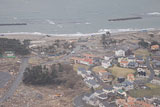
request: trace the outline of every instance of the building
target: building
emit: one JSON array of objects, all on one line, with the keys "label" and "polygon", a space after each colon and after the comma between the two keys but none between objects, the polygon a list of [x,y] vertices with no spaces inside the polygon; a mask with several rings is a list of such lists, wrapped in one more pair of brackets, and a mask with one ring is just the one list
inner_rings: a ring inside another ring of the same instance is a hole
[{"label": "building", "polygon": [[103,60],[101,64],[103,68],[108,68],[113,65],[110,63],[112,62],[111,58],[110,60]]},{"label": "building", "polygon": [[114,88],[111,86],[107,86],[103,88],[103,91],[106,93],[114,93]]},{"label": "building", "polygon": [[131,55],[127,57],[128,62],[136,62],[136,60],[135,55]]},{"label": "building", "polygon": [[126,90],[124,91],[128,91],[134,89],[134,86],[132,82],[128,81],[124,81],[124,82],[120,84],[124,87],[122,88]]},{"label": "building", "polygon": [[143,57],[144,56],[136,56],[136,62],[140,64],[144,63],[145,61]]},{"label": "building", "polygon": [[96,90],[93,95],[96,96],[101,95],[99,94],[104,94],[104,91],[102,90]]},{"label": "building", "polygon": [[92,54],[85,53],[81,54],[86,58],[88,59],[92,59],[97,58],[97,56]]},{"label": "building", "polygon": [[93,59],[82,58],[76,57],[72,57],[71,59],[71,63],[76,64],[80,64],[89,65],[87,66],[93,65],[94,61]]},{"label": "building", "polygon": [[100,79],[104,82],[108,82],[112,81],[113,77],[114,76],[110,73],[106,71],[100,71],[99,74]]},{"label": "building", "polygon": [[109,96],[105,93],[103,93],[97,96],[97,98],[101,100],[106,100],[108,97]]},{"label": "building", "polygon": [[118,107],[155,107],[151,104],[149,104],[143,101],[141,101],[135,100],[137,99],[129,96],[127,99],[116,99],[116,103]]},{"label": "building", "polygon": [[120,64],[121,67],[128,67],[128,63],[130,62],[127,61],[121,61]]},{"label": "building", "polygon": [[138,63],[136,62],[129,62],[128,64],[128,68],[137,68],[138,67]]},{"label": "building", "polygon": [[85,82],[89,88],[93,88],[92,87],[95,89],[99,87],[100,85],[95,81],[97,80],[91,79],[84,79]]},{"label": "building", "polygon": [[5,51],[3,57],[11,58],[15,58],[16,56],[15,57],[15,52],[11,51]]},{"label": "building", "polygon": [[133,82],[135,79],[133,74],[128,74],[127,76],[127,80],[131,82]]},{"label": "building", "polygon": [[121,89],[118,89],[116,92],[121,95],[126,97],[127,96],[126,92]]},{"label": "building", "polygon": [[123,50],[117,50],[119,51],[115,51],[115,56],[118,57],[125,57],[125,51]]},{"label": "building", "polygon": [[152,52],[153,51],[159,50],[159,45],[152,45],[151,48]]},{"label": "building", "polygon": [[89,74],[87,73],[85,68],[78,68],[77,73],[77,74],[82,76],[84,78],[88,77]]},{"label": "building", "polygon": [[127,80],[131,82],[133,82],[135,79],[133,74],[128,74],[127,76]]}]

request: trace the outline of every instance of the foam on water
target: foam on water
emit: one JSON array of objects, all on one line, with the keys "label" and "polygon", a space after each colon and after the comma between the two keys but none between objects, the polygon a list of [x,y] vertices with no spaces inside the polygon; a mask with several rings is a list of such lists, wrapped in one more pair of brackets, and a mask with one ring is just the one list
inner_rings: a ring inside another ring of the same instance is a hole
[{"label": "foam on water", "polygon": [[160,12],[154,12],[150,13],[147,13],[147,15],[156,16],[160,16]]},{"label": "foam on water", "polygon": [[[25,34],[32,35],[38,35],[36,36],[40,35],[44,35],[43,36],[47,35],[54,36],[86,36],[97,35],[106,34],[104,33],[109,32],[114,34],[119,33],[130,32],[145,31],[151,31],[156,30],[155,28],[151,28],[141,29],[135,29],[130,28],[126,29],[100,29],[98,32],[94,33],[84,33],[78,32],[74,34],[49,34],[38,32],[21,32],[7,33],[0,33],[0,35],[16,35],[14,34],[19,35]],[[156,29],[158,30],[160,29]]]},{"label": "foam on water", "polygon": [[46,20],[48,23],[54,25],[56,23],[50,20]]}]

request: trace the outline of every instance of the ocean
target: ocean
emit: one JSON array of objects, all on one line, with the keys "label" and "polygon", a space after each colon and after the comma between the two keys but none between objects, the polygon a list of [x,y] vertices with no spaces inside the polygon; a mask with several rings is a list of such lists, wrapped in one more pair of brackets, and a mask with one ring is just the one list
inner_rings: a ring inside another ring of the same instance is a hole
[{"label": "ocean", "polygon": [[[42,34],[40,33],[47,34],[84,34],[101,32],[106,31],[112,31],[117,32],[122,31],[126,31],[142,29],[160,29],[160,0],[0,0],[0,24],[11,23],[27,23],[27,25],[21,26],[0,26],[0,33],[35,33]],[[107,19],[124,18],[126,17],[142,17],[142,19],[133,20],[117,21],[111,22]]]}]

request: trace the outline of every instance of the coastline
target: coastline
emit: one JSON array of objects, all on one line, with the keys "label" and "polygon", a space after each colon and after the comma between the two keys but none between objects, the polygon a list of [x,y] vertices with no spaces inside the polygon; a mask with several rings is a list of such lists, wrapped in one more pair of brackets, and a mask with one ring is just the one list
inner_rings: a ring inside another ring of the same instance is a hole
[{"label": "coastline", "polygon": [[7,33],[0,33],[0,38],[18,39],[21,40],[27,39],[34,40],[41,40],[39,39],[43,40],[42,39],[46,40],[59,39],[67,39],[65,40],[69,39],[67,40],[72,39],[78,39],[79,37],[83,37],[98,36],[102,36],[100,35],[107,33],[105,32],[109,32],[113,35],[112,36],[120,35],[118,36],[125,34],[125,35],[128,34],[143,32],[143,33],[148,32],[159,32],[160,30],[160,29],[148,28],[146,29],[102,29],[100,30],[96,33],[90,33],[86,34],[88,33],[84,34],[83,33],[71,34],[48,34],[37,32],[30,33],[28,32],[23,32]]}]

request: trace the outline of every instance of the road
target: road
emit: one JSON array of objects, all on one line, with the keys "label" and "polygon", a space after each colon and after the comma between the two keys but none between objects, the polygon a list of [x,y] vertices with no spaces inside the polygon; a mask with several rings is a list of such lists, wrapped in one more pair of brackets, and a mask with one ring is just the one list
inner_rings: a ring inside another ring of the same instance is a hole
[{"label": "road", "polygon": [[[63,57],[57,60],[50,61],[43,63],[40,64],[42,65],[51,64],[55,63],[66,62],[67,59],[73,56],[74,56],[74,54],[70,53],[71,54],[66,55]],[[78,45],[79,46],[75,46],[77,47],[72,50],[75,52],[75,55],[80,51],[80,46]]]},{"label": "road", "polygon": [[22,58],[21,60],[21,64],[19,69],[19,73],[16,78],[15,80],[9,89],[1,99],[0,97],[0,103],[4,102],[5,101],[9,98],[12,97],[17,88],[21,82],[23,77],[23,72],[24,74],[25,70],[28,65],[28,59],[30,58]]},{"label": "road", "polygon": [[150,72],[150,76],[149,77],[146,81],[138,80],[135,81],[135,84],[144,84],[148,83],[154,79],[155,73],[150,64],[150,59],[149,61],[150,57],[148,56],[146,60],[146,64]]}]

